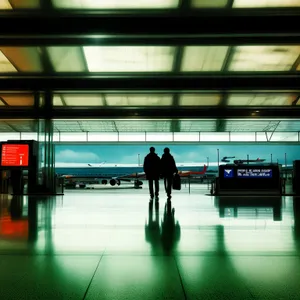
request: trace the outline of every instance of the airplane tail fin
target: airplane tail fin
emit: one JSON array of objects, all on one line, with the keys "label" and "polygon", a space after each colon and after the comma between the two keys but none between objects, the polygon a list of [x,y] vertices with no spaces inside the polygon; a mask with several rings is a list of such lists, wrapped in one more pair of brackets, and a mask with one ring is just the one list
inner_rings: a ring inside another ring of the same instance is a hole
[{"label": "airplane tail fin", "polygon": [[205,174],[207,170],[207,165],[204,164],[203,168],[202,173]]}]

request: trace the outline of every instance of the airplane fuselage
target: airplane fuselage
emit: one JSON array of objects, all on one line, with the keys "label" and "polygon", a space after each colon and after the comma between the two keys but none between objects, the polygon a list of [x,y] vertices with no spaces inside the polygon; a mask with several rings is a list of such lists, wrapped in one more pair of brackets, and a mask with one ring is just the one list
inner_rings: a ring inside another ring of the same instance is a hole
[{"label": "airplane fuselage", "polygon": [[[84,177],[98,178],[96,177],[105,178],[111,178],[124,176],[129,175],[136,173],[142,173],[144,168],[140,166],[132,167],[107,167],[103,166],[104,167],[55,167],[55,171],[58,176],[67,175],[71,175],[77,177],[81,176]],[[190,166],[182,167],[179,166],[178,169],[180,171],[187,171],[200,172],[203,170],[203,166],[199,166],[189,167]]]}]

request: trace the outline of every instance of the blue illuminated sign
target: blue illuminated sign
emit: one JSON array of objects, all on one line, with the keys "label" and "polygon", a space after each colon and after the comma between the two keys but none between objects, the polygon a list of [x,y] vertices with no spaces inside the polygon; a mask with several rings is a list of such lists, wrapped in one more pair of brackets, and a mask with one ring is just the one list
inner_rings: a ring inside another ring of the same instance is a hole
[{"label": "blue illuminated sign", "polygon": [[224,178],[233,178],[233,169],[224,169]]},{"label": "blue illuminated sign", "polygon": [[237,172],[237,177],[257,178],[272,178],[272,169],[256,168],[258,169],[238,169]]}]

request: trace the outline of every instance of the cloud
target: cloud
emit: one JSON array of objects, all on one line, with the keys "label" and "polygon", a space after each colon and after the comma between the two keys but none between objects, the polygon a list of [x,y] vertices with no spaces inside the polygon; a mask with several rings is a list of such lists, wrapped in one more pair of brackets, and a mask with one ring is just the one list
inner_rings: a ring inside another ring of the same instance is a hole
[{"label": "cloud", "polygon": [[58,162],[65,162],[80,163],[78,162],[87,163],[93,163],[100,162],[100,157],[96,154],[92,152],[76,152],[72,150],[68,149],[60,151],[56,154],[55,160]]}]

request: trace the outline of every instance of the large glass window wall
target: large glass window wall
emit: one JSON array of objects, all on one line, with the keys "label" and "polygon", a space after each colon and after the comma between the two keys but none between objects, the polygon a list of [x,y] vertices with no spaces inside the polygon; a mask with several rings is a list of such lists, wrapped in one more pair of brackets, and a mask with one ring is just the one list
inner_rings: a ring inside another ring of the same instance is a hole
[{"label": "large glass window wall", "polygon": [[[215,142],[219,143],[238,142],[279,142],[286,143],[291,142],[296,143],[300,142],[300,121],[294,120],[252,120],[248,119],[222,120],[224,123],[224,131],[218,131],[218,120],[169,120],[164,120],[67,120],[0,120],[0,141],[5,141],[9,139],[32,140],[39,140],[43,146],[49,146],[53,143],[124,143],[173,142],[206,143]],[[173,132],[174,122],[180,131]],[[50,147],[48,151],[52,156]]]}]

